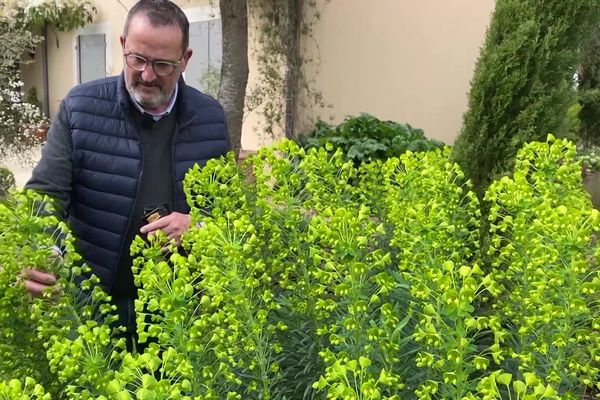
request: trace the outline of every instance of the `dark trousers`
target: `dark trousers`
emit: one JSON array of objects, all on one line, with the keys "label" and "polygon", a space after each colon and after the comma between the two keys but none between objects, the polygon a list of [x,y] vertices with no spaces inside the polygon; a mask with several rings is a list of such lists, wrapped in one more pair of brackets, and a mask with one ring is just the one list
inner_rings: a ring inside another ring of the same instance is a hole
[{"label": "dark trousers", "polygon": [[132,353],[141,353],[143,350],[138,342],[137,326],[136,321],[136,317],[133,298],[119,297],[121,298],[113,298],[112,303],[116,306],[117,310],[118,320],[114,323],[114,327],[125,327],[124,331],[120,331],[117,336],[119,338],[125,338],[127,350]]}]

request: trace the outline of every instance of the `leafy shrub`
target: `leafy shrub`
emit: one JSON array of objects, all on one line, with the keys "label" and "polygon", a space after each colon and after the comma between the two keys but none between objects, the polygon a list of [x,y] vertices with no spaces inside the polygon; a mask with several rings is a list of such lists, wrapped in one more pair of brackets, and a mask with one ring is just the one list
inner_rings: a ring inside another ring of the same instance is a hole
[{"label": "leafy shrub", "polygon": [[431,150],[442,145],[442,143],[434,140],[427,139],[421,129],[416,129],[407,124],[402,124],[390,121],[383,121],[363,112],[359,117],[348,117],[339,125],[335,128],[323,121],[318,121],[313,131],[307,135],[298,138],[303,148],[321,147],[329,144],[336,148],[341,148],[346,159],[361,162],[372,160],[382,160],[400,155],[409,150],[414,152]]},{"label": "leafy shrub", "polygon": [[[490,204],[490,245],[483,255],[478,243],[482,223],[478,198],[447,148],[355,165],[345,160],[341,149],[329,153],[323,147],[306,151],[289,141],[261,151],[240,168],[231,156],[191,170],[184,181],[194,225],[183,239],[184,255],[160,234],[147,242],[138,237],[131,248],[136,254],[134,272],[140,295],[136,303],[140,340],[151,342],[143,353],[127,354],[113,331],[95,321],[110,314],[110,309],[95,317],[72,306],[75,293],[64,292],[59,301],[29,300],[15,281],[19,265],[42,265],[48,255],[36,252],[54,241],[43,235],[34,241],[42,246],[23,245],[25,239],[56,220],[21,221],[32,205],[22,197],[23,208],[0,208],[3,235],[13,235],[1,251],[0,318],[2,330],[14,329],[10,317],[28,325],[28,340],[5,343],[0,359],[3,380],[30,375],[57,398],[156,399],[438,399],[581,398],[585,387],[594,385],[598,372],[600,277],[596,261],[598,247],[591,235],[600,228],[600,212],[593,210],[581,186],[581,175],[573,144],[550,137],[547,143],[529,143],[518,153],[514,175],[492,183],[484,200]],[[45,365],[39,352],[25,353],[22,364],[7,349],[23,349],[30,339],[34,344],[48,341]],[[92,296],[102,305],[106,298],[97,290]],[[66,309],[78,317],[61,318]],[[246,167],[252,170],[253,180],[243,173]],[[20,256],[15,261],[7,256],[12,252]],[[34,308],[34,318],[24,311]]]}]

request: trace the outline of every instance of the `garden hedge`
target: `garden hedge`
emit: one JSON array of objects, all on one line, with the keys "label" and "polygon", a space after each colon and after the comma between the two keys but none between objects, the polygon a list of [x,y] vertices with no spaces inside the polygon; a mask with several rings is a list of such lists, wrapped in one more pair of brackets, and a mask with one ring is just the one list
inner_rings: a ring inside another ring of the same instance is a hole
[{"label": "garden hedge", "polygon": [[542,141],[549,132],[553,132],[558,136],[565,136],[569,130],[567,113],[571,105],[576,102],[573,78],[580,59],[582,47],[599,19],[600,0],[553,0],[547,1],[497,0],[483,46],[475,68],[462,128],[454,145],[455,151],[454,158],[461,166],[465,174],[471,179],[478,194],[482,194],[494,178],[512,171],[517,151],[527,142]]}]

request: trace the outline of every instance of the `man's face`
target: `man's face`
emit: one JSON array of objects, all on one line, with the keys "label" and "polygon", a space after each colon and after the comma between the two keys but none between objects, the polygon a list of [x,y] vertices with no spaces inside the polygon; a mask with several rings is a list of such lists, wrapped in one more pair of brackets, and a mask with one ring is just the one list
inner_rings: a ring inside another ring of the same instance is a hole
[{"label": "man's face", "polygon": [[[144,14],[137,14],[132,17],[129,24],[127,38],[121,36],[120,40],[123,53],[144,57],[148,62],[143,71],[137,71],[129,67],[124,59],[124,75],[126,86],[131,96],[148,111],[161,112],[167,107],[174,91],[177,82],[183,72],[192,53],[191,49],[182,49],[183,34],[179,27],[170,25],[162,26],[153,26]],[[177,65],[169,76],[159,76],[154,69],[152,63],[154,61],[166,61]]]}]

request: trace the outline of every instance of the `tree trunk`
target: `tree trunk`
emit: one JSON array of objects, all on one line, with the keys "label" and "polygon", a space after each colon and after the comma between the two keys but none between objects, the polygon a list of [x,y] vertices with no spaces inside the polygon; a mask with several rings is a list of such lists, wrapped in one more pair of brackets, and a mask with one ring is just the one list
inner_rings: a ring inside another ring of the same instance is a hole
[{"label": "tree trunk", "polygon": [[248,77],[248,23],[247,0],[220,0],[219,4],[221,16],[223,45],[222,56],[221,78],[218,95],[219,100],[224,108],[233,150],[237,159],[241,146],[241,138],[245,96]]},{"label": "tree trunk", "polygon": [[296,112],[297,89],[298,85],[298,77],[300,65],[300,40],[301,26],[303,18],[303,0],[287,0],[287,18],[286,37],[288,46],[287,50],[286,59],[285,90],[285,137],[292,140],[294,136],[294,124]]}]

